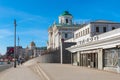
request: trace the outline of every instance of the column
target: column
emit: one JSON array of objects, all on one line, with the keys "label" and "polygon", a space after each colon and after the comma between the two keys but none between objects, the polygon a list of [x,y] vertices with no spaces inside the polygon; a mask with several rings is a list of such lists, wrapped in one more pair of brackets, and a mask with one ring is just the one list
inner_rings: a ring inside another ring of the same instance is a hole
[{"label": "column", "polygon": [[80,63],[80,52],[78,50],[77,55],[77,65],[81,64]]},{"label": "column", "polygon": [[[103,49],[98,49],[98,69],[103,69]],[[96,64],[96,66],[97,66],[97,65]]]}]

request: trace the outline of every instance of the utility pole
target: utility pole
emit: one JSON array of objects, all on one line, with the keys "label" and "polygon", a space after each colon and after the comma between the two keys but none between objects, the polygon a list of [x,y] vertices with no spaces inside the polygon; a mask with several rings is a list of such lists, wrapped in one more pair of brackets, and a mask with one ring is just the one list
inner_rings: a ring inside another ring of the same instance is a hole
[{"label": "utility pole", "polygon": [[18,35],[18,46],[19,48],[20,39]]},{"label": "utility pole", "polygon": [[16,68],[16,19],[14,19],[14,68]]},{"label": "utility pole", "polygon": [[20,39],[18,35],[18,44],[17,51],[16,51],[18,55],[18,58],[22,57],[21,56],[20,51],[20,45],[19,47]]}]

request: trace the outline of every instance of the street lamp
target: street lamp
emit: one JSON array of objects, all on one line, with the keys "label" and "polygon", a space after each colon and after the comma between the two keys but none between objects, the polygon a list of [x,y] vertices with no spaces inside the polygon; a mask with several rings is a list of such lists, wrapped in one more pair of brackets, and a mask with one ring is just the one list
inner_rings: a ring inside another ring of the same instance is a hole
[{"label": "street lamp", "polygon": [[16,68],[16,19],[14,19],[14,68]]}]

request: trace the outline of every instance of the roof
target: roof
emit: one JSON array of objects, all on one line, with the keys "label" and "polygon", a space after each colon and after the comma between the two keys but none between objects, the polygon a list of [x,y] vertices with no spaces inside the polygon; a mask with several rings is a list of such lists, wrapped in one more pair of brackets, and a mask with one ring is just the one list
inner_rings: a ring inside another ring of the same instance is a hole
[{"label": "roof", "polygon": [[64,11],[61,15],[62,16],[64,16],[68,15],[72,16],[73,15],[68,12],[68,11]]},{"label": "roof", "polygon": [[36,46],[33,40],[30,44],[30,46]]},{"label": "roof", "polygon": [[115,22],[107,20],[97,20],[90,23],[109,23],[116,24],[120,24],[119,22]]},{"label": "roof", "polygon": [[56,27],[60,27],[58,28],[63,27],[71,27],[75,28],[76,27],[80,27],[82,25],[80,24],[73,24],[69,25],[65,24],[56,24]]}]

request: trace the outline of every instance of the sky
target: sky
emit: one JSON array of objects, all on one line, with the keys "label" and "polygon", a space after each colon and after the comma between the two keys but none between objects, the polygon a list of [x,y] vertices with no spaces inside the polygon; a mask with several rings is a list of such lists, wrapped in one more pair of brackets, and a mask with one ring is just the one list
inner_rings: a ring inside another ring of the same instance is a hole
[{"label": "sky", "polygon": [[70,12],[73,16],[73,21],[79,23],[80,21],[89,20],[100,20],[98,19],[106,20],[110,20],[116,22],[120,22],[120,4],[119,6],[120,0],[0,0],[0,52],[1,54],[5,54],[6,52],[6,47],[9,46],[14,46],[14,26],[13,22],[15,18],[17,22],[17,28],[16,26],[17,34],[17,39],[19,35],[20,41],[20,47],[21,45],[24,49],[25,48],[30,45],[30,42],[33,41],[35,42],[37,47],[47,46],[46,45],[47,40],[48,42],[48,32],[47,32],[50,25],[52,25],[54,21],[58,22],[58,16],[64,12],[66,10]]}]

